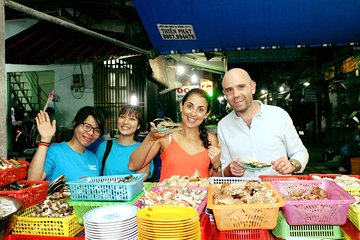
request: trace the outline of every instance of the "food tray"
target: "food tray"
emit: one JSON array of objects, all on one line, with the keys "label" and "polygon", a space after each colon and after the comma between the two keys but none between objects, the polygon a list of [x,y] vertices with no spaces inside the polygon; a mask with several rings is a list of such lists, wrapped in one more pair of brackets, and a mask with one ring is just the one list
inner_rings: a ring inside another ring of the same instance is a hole
[{"label": "food tray", "polygon": [[[111,202],[105,201],[107,202],[93,201],[75,201],[71,199],[67,201],[70,206],[73,206],[75,214],[77,218],[77,222],[82,225],[83,225],[84,221],[83,219],[83,215],[87,212],[98,207],[100,207],[112,205],[133,205],[138,199],[144,195],[143,191],[137,195],[133,200],[125,202]],[[153,186],[153,183],[148,182],[144,182],[144,186],[146,190],[151,190]]]},{"label": "food tray", "polygon": [[[221,231],[228,230],[262,229],[273,229],[276,224],[278,212],[280,207],[284,206],[284,202],[281,196],[275,191],[273,192],[278,202],[274,203],[252,204],[237,204],[217,205],[213,203],[213,196],[214,188],[220,184],[210,184],[208,194],[208,198],[207,207],[213,211],[214,216],[217,228]],[[272,183],[268,182],[264,182],[263,185],[267,188],[273,188]],[[244,183],[233,183],[239,185],[244,185],[247,183],[243,182]]]},{"label": "food tray", "polygon": [[0,187],[4,186],[16,181],[21,180],[25,178],[27,173],[27,168],[29,164],[27,161],[17,161],[23,166],[12,167],[4,170],[0,170]]},{"label": "food tray", "polygon": [[[193,186],[184,187],[166,186],[156,186],[151,189],[151,191],[156,191],[162,188],[188,188],[193,189],[206,190],[206,192],[208,188],[202,187],[191,187]],[[207,200],[207,196],[206,194],[203,200],[202,200],[197,209],[196,209],[199,215],[203,213],[206,206]],[[142,201],[140,200],[138,200],[135,204],[136,207],[142,208]],[[166,205],[165,203],[164,205]],[[169,203],[168,205],[170,205]]]},{"label": "food tray", "polygon": [[296,180],[292,181],[273,181],[272,183],[275,189],[282,195],[287,195],[299,191],[306,193],[310,193],[316,186],[326,191],[328,199],[326,200],[285,200],[285,205],[283,209],[287,222],[291,225],[342,225],[346,222],[349,205],[355,201],[353,197],[343,189],[333,182],[328,180]]},{"label": "food tray", "polygon": [[36,235],[43,236],[54,236],[73,237],[77,235],[81,231],[85,228],[77,223],[76,217],[74,214],[67,217],[59,218],[37,217],[31,217],[31,213],[35,210],[35,206],[31,207],[26,209],[21,212],[16,218],[15,226],[12,231],[12,234]]},{"label": "food tray", "polygon": [[43,181],[23,180],[19,180],[20,183],[33,185],[38,184],[38,186],[24,188],[23,190],[0,190],[0,195],[5,195],[14,197],[19,199],[23,201],[24,207],[25,208],[27,208],[34,205],[39,203],[45,200],[47,196],[48,186],[51,183],[48,181]]},{"label": "food tray", "polygon": [[66,182],[70,188],[71,198],[74,200],[113,201],[130,201],[136,197],[142,190],[143,186],[143,180],[146,174],[133,174],[135,181],[125,183],[123,182],[118,182],[129,176],[129,174],[125,175],[102,176],[100,177],[91,177],[79,179],[74,181]]},{"label": "food tray", "polygon": [[[323,180],[327,180],[327,179],[331,180],[335,180],[337,176],[338,177],[343,175],[340,174],[309,174],[309,176],[311,179],[315,179],[317,177],[321,178]],[[353,196],[359,196],[360,198],[360,186],[342,186],[341,184],[337,183],[342,188]],[[347,176],[356,178],[360,179],[360,175],[345,175]]]},{"label": "food tray", "polygon": [[304,225],[292,226],[288,224],[282,211],[280,211],[278,217],[277,224],[275,228],[272,232],[277,238],[285,239],[289,237],[313,238],[322,239],[344,239],[344,234],[339,226],[329,225]]},{"label": "food tray", "polygon": [[82,237],[66,237],[52,236],[48,236],[30,235],[15,235],[11,234],[13,235],[9,235],[3,240],[83,240],[86,238]]},{"label": "food tray", "polygon": [[261,179],[259,178],[254,177],[254,178],[236,177],[210,177],[209,180],[210,184],[214,184],[231,183],[235,183],[242,182],[253,181],[253,180],[257,181],[261,181]]},{"label": "food tray", "polygon": [[352,205],[350,205],[348,215],[349,220],[351,221],[358,230],[360,230],[360,208],[358,208]]},{"label": "food tray", "polygon": [[277,180],[308,180],[309,178],[309,176],[307,175],[261,175],[258,177],[262,180],[260,181],[267,182]]}]

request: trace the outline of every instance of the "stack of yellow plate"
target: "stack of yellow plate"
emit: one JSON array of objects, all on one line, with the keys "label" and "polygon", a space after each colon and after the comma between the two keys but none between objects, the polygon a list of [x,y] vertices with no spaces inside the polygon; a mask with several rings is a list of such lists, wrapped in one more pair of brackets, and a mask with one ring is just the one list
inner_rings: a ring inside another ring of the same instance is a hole
[{"label": "stack of yellow plate", "polygon": [[196,210],[188,207],[176,206],[155,206],[138,210],[136,214],[138,218],[137,220],[138,230],[138,240],[162,240],[166,239],[170,240],[178,240],[182,239],[193,240],[201,240],[200,231],[200,227],[199,216]]}]

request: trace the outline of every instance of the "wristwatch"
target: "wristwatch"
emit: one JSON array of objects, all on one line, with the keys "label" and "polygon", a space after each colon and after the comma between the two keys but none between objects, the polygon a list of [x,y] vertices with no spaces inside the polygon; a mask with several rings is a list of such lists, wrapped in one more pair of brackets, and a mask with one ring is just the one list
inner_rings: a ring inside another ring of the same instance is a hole
[{"label": "wristwatch", "polygon": [[220,165],[216,168],[213,167],[213,171],[217,173],[218,172],[222,170],[221,165]]},{"label": "wristwatch", "polygon": [[299,161],[290,159],[289,162],[290,160],[291,165],[295,167],[295,170],[292,172],[296,172],[300,170],[301,168],[302,167],[300,162]]}]

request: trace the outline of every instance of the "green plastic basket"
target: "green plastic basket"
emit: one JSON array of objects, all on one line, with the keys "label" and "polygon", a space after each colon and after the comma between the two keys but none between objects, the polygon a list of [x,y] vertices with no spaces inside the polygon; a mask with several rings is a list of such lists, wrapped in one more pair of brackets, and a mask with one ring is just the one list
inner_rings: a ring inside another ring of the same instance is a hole
[{"label": "green plastic basket", "polygon": [[304,237],[320,239],[343,239],[345,235],[342,231],[340,226],[328,225],[290,225],[288,224],[284,215],[282,211],[279,211],[277,223],[276,227],[271,232],[278,238],[285,239],[289,237]]},{"label": "green plastic basket", "polygon": [[[140,198],[144,195],[144,191],[140,192],[135,198],[130,201],[124,202],[118,202],[98,201],[78,201],[70,199],[68,201],[69,206],[73,206],[76,217],[79,224],[83,225],[84,221],[83,219],[83,215],[87,212],[98,207],[113,205],[134,205],[139,198]],[[146,190],[150,190],[152,189],[154,184],[149,182],[143,182],[144,186]]]}]

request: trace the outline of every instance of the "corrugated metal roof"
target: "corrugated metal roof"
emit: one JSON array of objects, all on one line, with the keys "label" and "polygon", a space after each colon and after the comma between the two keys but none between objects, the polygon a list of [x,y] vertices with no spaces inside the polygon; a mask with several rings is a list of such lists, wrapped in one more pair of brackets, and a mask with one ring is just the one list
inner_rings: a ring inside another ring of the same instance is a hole
[{"label": "corrugated metal roof", "polygon": [[25,30],[18,34],[7,39],[5,44],[6,50],[5,55],[7,64],[54,64],[79,62],[100,61],[126,55],[136,54],[135,52],[125,48],[85,34],[51,23],[43,21],[39,21],[38,23]]}]

